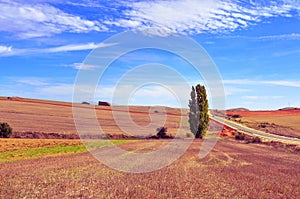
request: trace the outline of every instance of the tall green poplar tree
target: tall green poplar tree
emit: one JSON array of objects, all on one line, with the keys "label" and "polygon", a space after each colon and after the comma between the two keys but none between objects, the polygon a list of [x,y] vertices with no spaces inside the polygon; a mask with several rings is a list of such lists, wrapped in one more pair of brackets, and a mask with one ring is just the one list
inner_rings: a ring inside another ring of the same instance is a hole
[{"label": "tall green poplar tree", "polygon": [[196,86],[196,90],[193,86],[192,88],[191,94],[191,98],[189,101],[189,110],[190,108],[189,115],[189,120],[190,128],[191,132],[195,135],[195,138],[203,138],[206,134],[209,122],[208,107],[209,107],[207,97],[206,91],[205,87],[199,84]]}]

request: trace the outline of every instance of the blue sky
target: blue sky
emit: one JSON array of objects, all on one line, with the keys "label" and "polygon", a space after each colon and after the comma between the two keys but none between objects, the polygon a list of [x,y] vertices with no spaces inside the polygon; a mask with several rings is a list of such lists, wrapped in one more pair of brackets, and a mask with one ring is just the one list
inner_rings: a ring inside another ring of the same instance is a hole
[{"label": "blue sky", "polygon": [[[165,37],[175,34],[182,34],[190,37],[196,41],[205,49],[217,66],[223,81],[226,97],[226,108],[243,107],[254,109],[276,109],[288,106],[300,106],[300,0],[263,1],[193,0],[113,1],[96,1],[88,0],[78,1],[38,0],[18,1],[0,0],[0,65],[1,69],[0,78],[0,95],[72,101],[74,81],[79,70],[91,70],[93,66],[81,64],[93,49],[97,47],[106,47],[105,40],[118,33],[130,30],[138,30],[142,31],[146,28],[154,28],[158,30],[155,34]],[[123,75],[122,67],[130,65],[145,64],[152,62],[168,65],[181,72],[191,85],[203,80],[196,78],[192,70],[185,70],[188,64],[179,60],[173,55],[158,50],[130,53],[112,64],[111,73],[107,72],[106,76],[100,84],[101,89],[96,92],[96,99],[110,100],[110,96],[113,91],[116,77]],[[135,92],[129,100],[131,104],[148,105],[163,105],[176,106],[176,100],[172,94],[159,85],[146,85]]]}]

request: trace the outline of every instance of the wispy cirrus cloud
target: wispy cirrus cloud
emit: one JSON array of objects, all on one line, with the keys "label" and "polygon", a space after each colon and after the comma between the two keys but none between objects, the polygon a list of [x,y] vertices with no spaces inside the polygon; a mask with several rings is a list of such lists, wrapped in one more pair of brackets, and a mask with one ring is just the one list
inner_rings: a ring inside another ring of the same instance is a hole
[{"label": "wispy cirrus cloud", "polygon": [[[6,0],[0,2],[0,10],[1,14],[0,23],[0,31],[9,32],[22,39],[49,36],[66,32],[83,33],[94,31],[100,32],[105,31],[114,31],[116,27],[125,30],[143,30],[146,28],[155,28],[156,32],[152,30],[151,34],[167,35],[173,33],[193,34],[206,33],[220,33],[233,31],[239,29],[243,29],[263,21],[267,22],[269,18],[282,16],[287,18],[292,17],[299,17],[300,5],[299,1],[295,0],[283,0],[266,2],[264,1],[253,1],[207,0],[165,0],[143,1],[130,0],[128,1],[105,2],[83,1],[82,2],[70,1],[65,2],[49,0],[21,2],[14,2]],[[75,13],[68,13],[59,7],[65,4],[80,8],[85,7],[89,7],[95,9],[99,9],[98,14],[100,13],[105,17],[91,20],[83,17]],[[287,35],[282,37],[294,38],[298,35]],[[277,37],[267,36],[261,39],[273,39]],[[118,13],[114,12],[118,9]]]},{"label": "wispy cirrus cloud", "polygon": [[18,78],[14,80],[15,82],[27,85],[34,86],[45,86],[49,84],[46,79],[38,78],[30,78],[32,77],[28,78],[28,77],[26,78]]},{"label": "wispy cirrus cloud", "polygon": [[[287,17],[291,17],[295,16],[294,10],[300,10],[300,7],[298,1],[290,1],[286,0],[274,2],[276,1],[265,3],[261,2],[257,2],[209,0],[197,1],[199,0],[157,0],[155,1],[132,1],[129,3],[124,4],[123,16],[109,20],[104,21],[105,24],[132,29],[156,28],[163,31],[157,32],[158,34],[163,33],[174,33],[195,34],[208,32],[211,33],[221,33],[249,27],[268,18],[282,16]],[[272,38],[264,38],[268,40]]]},{"label": "wispy cirrus cloud", "polygon": [[262,36],[258,37],[258,39],[263,40],[299,40],[300,38],[300,34],[298,33],[290,33],[292,34],[288,34],[274,35]]},{"label": "wispy cirrus cloud", "polygon": [[43,3],[32,3],[32,4],[23,2],[21,3],[10,1],[5,0],[0,2],[0,11],[1,15],[0,20],[0,31],[12,33],[23,39],[36,37],[49,36],[56,34],[59,34],[63,32],[70,32],[81,33],[93,31],[108,31],[107,27],[99,22],[82,18],[73,14],[69,14],[65,12],[60,9],[49,4]]},{"label": "wispy cirrus cloud", "polygon": [[10,47],[4,46],[0,46],[0,57],[8,56],[25,55],[32,54],[51,53],[55,53],[72,51],[76,51],[91,50],[97,48],[105,47],[115,45],[115,43],[101,43],[97,44],[92,42],[90,43],[78,44],[74,44],[59,46],[55,47],[43,48],[32,48],[26,49],[13,48],[11,45]]},{"label": "wispy cirrus cloud", "polygon": [[91,42],[93,43],[77,44],[73,44],[61,46],[49,48],[45,48],[40,50],[41,52],[52,53],[60,52],[73,51],[88,50],[96,48],[99,48],[112,45],[114,44],[106,44],[102,43],[98,44]]},{"label": "wispy cirrus cloud", "polygon": [[69,66],[71,67],[78,70],[92,70],[98,67],[96,65],[92,65],[81,63],[74,63],[70,65]]},{"label": "wispy cirrus cloud", "polygon": [[291,34],[287,34],[269,35],[256,36],[251,37],[249,36],[233,35],[229,35],[219,36],[216,38],[229,39],[238,39],[255,40],[262,41],[279,40],[300,40],[300,34],[298,33],[289,33]]},{"label": "wispy cirrus cloud", "polygon": [[277,99],[284,98],[284,96],[258,96],[252,95],[250,96],[243,96],[244,99],[253,100],[265,100],[274,99],[272,100]]},{"label": "wispy cirrus cloud", "polygon": [[226,86],[226,84],[231,85],[267,85],[280,86],[293,87],[300,88],[300,81],[296,81],[280,80],[257,80],[239,79],[234,79],[232,80],[223,80],[223,82]]}]

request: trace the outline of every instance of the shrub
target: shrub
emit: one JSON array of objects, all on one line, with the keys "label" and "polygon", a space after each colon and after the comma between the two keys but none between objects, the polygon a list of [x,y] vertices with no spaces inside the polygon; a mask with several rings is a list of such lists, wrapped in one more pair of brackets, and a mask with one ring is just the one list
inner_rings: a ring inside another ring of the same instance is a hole
[{"label": "shrub", "polygon": [[244,140],[245,139],[245,135],[242,133],[239,132],[235,135],[235,139],[238,140]]},{"label": "shrub", "polygon": [[261,143],[262,142],[261,138],[257,137],[256,137],[252,139],[252,143]]},{"label": "shrub", "polygon": [[165,127],[161,127],[156,129],[157,131],[157,137],[160,138],[166,138],[167,136],[166,132],[167,134],[167,128]]},{"label": "shrub", "polygon": [[0,137],[3,138],[8,138],[10,137],[12,133],[12,128],[8,125],[10,124],[3,122],[5,123],[0,123]]}]

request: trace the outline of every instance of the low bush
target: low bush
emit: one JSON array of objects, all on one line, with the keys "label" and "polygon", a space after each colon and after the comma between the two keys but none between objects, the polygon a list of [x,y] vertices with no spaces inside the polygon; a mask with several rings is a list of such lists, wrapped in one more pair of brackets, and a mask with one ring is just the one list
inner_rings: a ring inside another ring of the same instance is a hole
[{"label": "low bush", "polygon": [[245,135],[242,133],[239,132],[235,135],[235,139],[238,140],[244,140],[245,139]]},{"label": "low bush", "polygon": [[0,137],[3,138],[9,138],[12,134],[12,129],[8,123],[4,122],[5,123],[0,123]]},{"label": "low bush", "polygon": [[167,128],[165,127],[161,127],[156,129],[157,131],[157,137],[160,138],[164,138],[168,135],[166,134],[167,132]]},{"label": "low bush", "polygon": [[261,138],[257,137],[256,137],[252,139],[252,143],[262,143],[262,142]]}]

